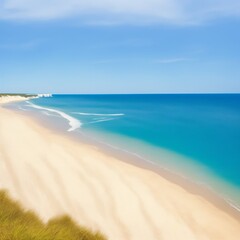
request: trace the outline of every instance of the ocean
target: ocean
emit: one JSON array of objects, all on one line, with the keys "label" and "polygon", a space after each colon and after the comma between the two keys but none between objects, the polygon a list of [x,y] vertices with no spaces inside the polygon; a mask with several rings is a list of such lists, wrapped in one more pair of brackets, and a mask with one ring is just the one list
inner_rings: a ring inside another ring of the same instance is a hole
[{"label": "ocean", "polygon": [[130,94],[128,95],[54,95],[50,97],[34,99],[15,104],[20,110],[29,111],[36,111],[55,121],[65,121],[63,127],[65,131],[74,132],[80,132],[92,137],[96,140],[114,148],[117,148],[134,155],[144,160],[180,175],[190,180],[207,187],[223,197],[238,209],[240,205],[240,94]]}]

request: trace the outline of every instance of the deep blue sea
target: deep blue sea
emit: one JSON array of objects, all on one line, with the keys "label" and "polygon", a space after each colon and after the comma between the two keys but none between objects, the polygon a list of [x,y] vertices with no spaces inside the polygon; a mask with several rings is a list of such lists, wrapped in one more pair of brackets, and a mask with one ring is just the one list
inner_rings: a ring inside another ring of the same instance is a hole
[{"label": "deep blue sea", "polygon": [[133,95],[53,95],[53,97],[34,99],[28,102],[21,103],[21,109],[28,110],[32,108],[52,118],[60,119],[66,121],[66,131],[81,131],[109,144],[140,156],[165,168],[179,173],[211,188],[220,194],[240,204],[240,94],[145,94]]}]

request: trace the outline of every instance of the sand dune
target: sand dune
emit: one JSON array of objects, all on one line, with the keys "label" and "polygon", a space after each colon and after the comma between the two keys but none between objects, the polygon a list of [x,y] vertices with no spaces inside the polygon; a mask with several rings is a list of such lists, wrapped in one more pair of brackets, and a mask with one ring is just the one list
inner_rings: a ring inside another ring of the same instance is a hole
[{"label": "sand dune", "polygon": [[148,170],[142,169],[118,160],[112,156],[105,154],[95,147],[76,142],[41,126],[29,118],[8,110],[0,108],[0,188],[8,189],[10,194],[16,199],[21,201],[26,208],[35,210],[44,221],[54,216],[67,213],[73,217],[77,222],[94,230],[100,230],[111,240],[147,240],[205,239],[217,240],[224,239],[239,240],[240,232],[240,222],[200,196],[189,193],[181,187]]}]

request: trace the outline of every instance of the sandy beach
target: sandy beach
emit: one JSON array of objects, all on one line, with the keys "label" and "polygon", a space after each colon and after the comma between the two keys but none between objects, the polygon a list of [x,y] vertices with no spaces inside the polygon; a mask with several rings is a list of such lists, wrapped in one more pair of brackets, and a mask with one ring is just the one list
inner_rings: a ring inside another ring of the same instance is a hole
[{"label": "sandy beach", "polygon": [[[98,230],[105,234],[110,240],[174,240],[178,239],[191,240],[197,239],[206,240],[218,240],[223,239],[230,240],[238,240],[240,235],[240,222],[225,211],[220,209],[203,197],[189,192],[183,187],[172,182],[149,170],[138,167],[119,160],[115,157],[105,153],[96,146],[87,145],[73,140],[44,127],[29,117],[21,115],[0,106],[0,189],[6,189],[14,199],[19,200],[26,209],[34,210],[44,221],[61,214],[68,214],[80,224],[94,230]],[[16,100],[24,100],[17,97],[0,99],[0,104]]]},{"label": "sandy beach", "polygon": [[27,99],[31,99],[29,98],[28,98],[21,96],[5,95],[7,96],[3,96],[1,97],[0,95],[0,104],[8,103],[10,102],[14,102],[23,101]]}]

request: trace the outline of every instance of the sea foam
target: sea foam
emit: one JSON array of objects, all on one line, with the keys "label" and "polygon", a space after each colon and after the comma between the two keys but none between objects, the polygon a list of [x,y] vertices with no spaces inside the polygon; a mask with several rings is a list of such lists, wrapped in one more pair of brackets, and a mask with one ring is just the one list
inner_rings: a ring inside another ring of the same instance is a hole
[{"label": "sea foam", "polygon": [[88,123],[90,124],[102,122],[111,121],[116,119],[114,118],[105,118],[103,119],[95,120]]},{"label": "sea foam", "polygon": [[77,119],[61,111],[49,108],[42,107],[32,103],[28,101],[27,102],[29,105],[30,106],[34,108],[47,111],[51,112],[56,113],[62,117],[67,120],[70,127],[68,130],[70,132],[75,130],[81,127],[82,123]]},{"label": "sea foam", "polygon": [[112,114],[107,114],[93,113],[78,112],[73,112],[73,114],[75,114],[87,116],[123,116],[126,115],[122,113]]},{"label": "sea foam", "polygon": [[108,114],[102,113],[94,113],[78,112],[72,112],[73,114],[77,114],[83,116],[85,116],[96,117],[91,120],[93,121],[88,122],[88,124],[92,124],[97,123],[111,121],[117,119],[117,118],[125,115],[124,113],[112,113]]}]

